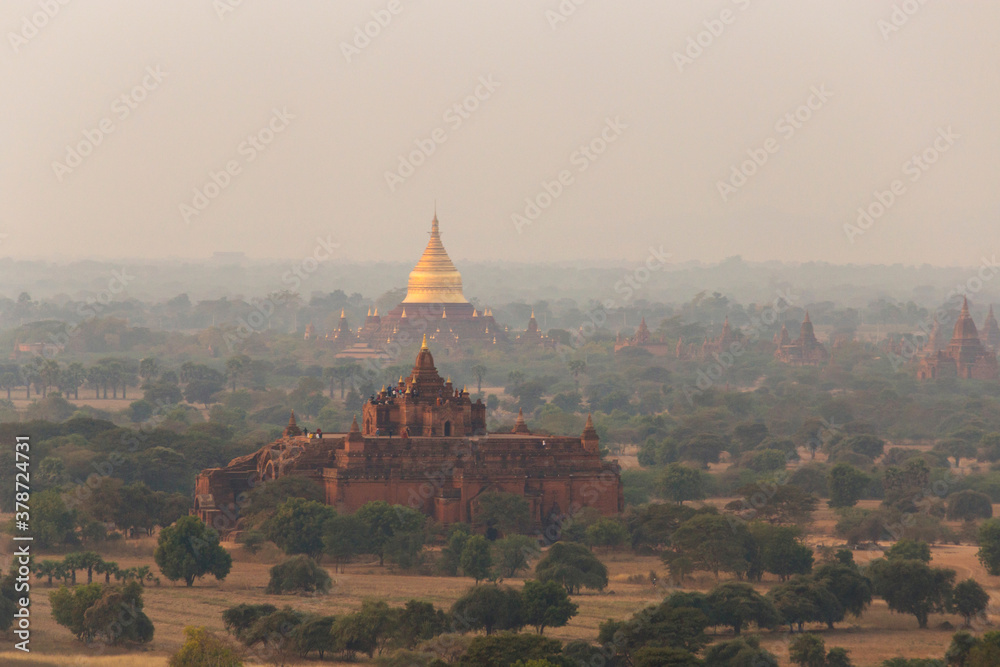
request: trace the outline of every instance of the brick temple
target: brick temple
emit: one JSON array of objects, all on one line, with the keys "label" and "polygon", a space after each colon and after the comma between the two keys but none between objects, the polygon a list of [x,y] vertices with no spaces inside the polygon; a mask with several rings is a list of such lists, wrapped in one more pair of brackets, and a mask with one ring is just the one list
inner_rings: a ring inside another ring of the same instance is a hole
[{"label": "brick temple", "polygon": [[[944,378],[954,378],[988,380],[997,380],[999,374],[996,352],[988,342],[986,346],[981,341],[975,324],[970,314],[967,299],[963,297],[963,304],[950,341],[943,350],[938,348],[938,335],[937,321],[924,355],[919,359],[917,374],[918,379],[925,380]],[[987,335],[995,338],[997,334],[991,332],[997,326],[991,306],[986,325]]]},{"label": "brick temple", "polygon": [[815,335],[813,325],[807,311],[800,326],[800,336],[792,341],[784,324],[775,341],[777,348],[774,354],[775,359],[783,363],[800,366],[808,365],[817,366],[827,363],[830,358],[830,353],[818,340]]},{"label": "brick temple", "polygon": [[509,492],[527,499],[536,529],[542,529],[587,506],[609,516],[622,512],[624,506],[619,464],[601,459],[598,435],[589,416],[580,437],[533,435],[520,412],[511,433],[486,433],[486,406],[439,375],[425,338],[410,375],[365,401],[360,427],[355,418],[348,433],[305,436],[292,415],[283,436],[255,453],[234,459],[225,467],[205,470],[197,476],[194,513],[226,535],[240,529],[238,508],[253,485],[284,476],[299,475],[316,481],[323,488],[326,503],[351,513],[369,501],[380,500],[412,507],[441,523],[472,522],[476,517],[480,495],[490,492]]}]

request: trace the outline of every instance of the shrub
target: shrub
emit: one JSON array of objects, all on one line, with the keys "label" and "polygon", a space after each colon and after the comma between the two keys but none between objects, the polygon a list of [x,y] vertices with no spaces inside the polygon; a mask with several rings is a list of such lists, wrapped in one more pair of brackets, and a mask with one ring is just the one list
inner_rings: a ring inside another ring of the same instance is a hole
[{"label": "shrub", "polygon": [[297,593],[301,594],[312,593],[328,593],[332,586],[331,579],[327,572],[308,556],[300,554],[272,567],[270,571],[270,580],[266,589],[266,593],[271,594]]},{"label": "shrub", "polygon": [[201,667],[208,665],[215,667],[242,667],[243,663],[237,652],[224,641],[203,627],[188,626],[183,629],[186,639],[184,643],[171,657],[169,661],[169,667]]}]

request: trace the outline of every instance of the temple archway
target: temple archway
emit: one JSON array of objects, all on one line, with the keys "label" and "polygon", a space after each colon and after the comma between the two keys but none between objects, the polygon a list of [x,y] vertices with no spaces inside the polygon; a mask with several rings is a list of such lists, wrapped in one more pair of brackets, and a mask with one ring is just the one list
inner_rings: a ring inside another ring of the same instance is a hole
[{"label": "temple archway", "polygon": [[452,426],[450,421],[445,421],[444,426],[444,436],[451,436],[452,434]]}]

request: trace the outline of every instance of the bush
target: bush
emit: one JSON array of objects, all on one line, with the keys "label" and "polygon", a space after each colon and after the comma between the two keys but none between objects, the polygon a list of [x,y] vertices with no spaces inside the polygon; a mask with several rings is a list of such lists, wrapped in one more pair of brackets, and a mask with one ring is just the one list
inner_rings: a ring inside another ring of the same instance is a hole
[{"label": "bush", "polygon": [[183,629],[186,639],[184,643],[171,657],[169,661],[169,667],[202,667],[208,665],[215,667],[242,667],[243,663],[236,651],[221,639],[203,627],[188,626]]},{"label": "bush", "polygon": [[272,594],[299,593],[297,594],[316,593],[326,594],[331,589],[332,585],[331,579],[327,572],[308,556],[300,554],[272,567],[270,571],[270,580],[265,593]]},{"label": "bush", "polygon": [[474,638],[460,664],[464,667],[507,667],[519,661],[544,660],[558,655],[562,648],[560,641],[533,634],[518,634],[505,632],[489,636]]},{"label": "bush", "polygon": [[[152,640],[154,630],[152,622],[143,611],[142,588],[136,581],[121,586],[109,586],[96,583],[79,586],[71,589],[64,586],[50,594],[52,616],[59,624],[69,628],[77,638],[88,643],[98,639],[111,646],[127,643],[146,643]],[[128,610],[127,622],[121,621],[123,608]]]}]

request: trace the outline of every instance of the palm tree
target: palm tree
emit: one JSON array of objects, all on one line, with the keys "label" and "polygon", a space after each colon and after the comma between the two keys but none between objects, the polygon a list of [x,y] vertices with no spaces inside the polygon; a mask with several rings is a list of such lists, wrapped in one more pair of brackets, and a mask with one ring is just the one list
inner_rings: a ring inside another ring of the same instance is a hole
[{"label": "palm tree", "polygon": [[323,369],[323,377],[328,382],[329,392],[329,398],[334,399],[334,389],[338,376],[338,371],[337,367],[327,367]]},{"label": "palm tree", "polygon": [[586,371],[587,363],[583,360],[577,359],[575,360],[570,360],[568,365],[578,389],[579,389],[578,375]]},{"label": "palm tree", "polygon": [[96,573],[105,575],[105,583],[110,584],[112,574],[116,576],[119,571],[119,567],[117,563],[112,561],[102,561],[94,566],[94,570]]},{"label": "palm tree", "polygon": [[488,371],[487,366],[480,364],[475,364],[471,369],[471,371],[477,380],[477,393],[482,393],[482,383]]},{"label": "palm tree", "polygon": [[338,378],[340,386],[340,397],[343,401],[345,394],[345,386],[347,382],[355,377],[361,370],[360,366],[354,362],[349,362],[336,367],[335,367],[338,372]]},{"label": "palm tree", "polygon": [[35,575],[40,578],[47,577],[47,585],[51,587],[53,584],[53,578],[57,577],[62,578],[61,573],[62,573],[63,565],[61,561],[47,560],[43,560],[35,565]]},{"label": "palm tree", "polygon": [[237,355],[227,360],[225,369],[226,375],[230,382],[231,386],[231,391],[235,393],[237,386],[237,381],[243,378],[246,373],[248,372],[251,360],[249,356],[245,355]]},{"label": "palm tree", "polygon": [[86,371],[82,363],[78,362],[73,362],[68,365],[62,375],[65,388],[72,390],[75,400],[79,398],[79,388],[86,379]]},{"label": "palm tree", "polygon": [[49,359],[44,361],[40,368],[39,374],[42,381],[43,393],[43,399],[47,394],[47,387],[57,385],[61,370],[57,361]]},{"label": "palm tree", "polygon": [[99,365],[95,365],[87,369],[86,376],[87,383],[95,390],[95,398],[100,400],[101,396],[100,393],[102,386],[105,390],[105,398],[106,396],[106,384],[107,380],[106,375],[105,368]]},{"label": "palm tree", "polygon": [[14,387],[19,386],[21,382],[16,371],[16,365],[12,370],[4,371],[0,376],[0,386],[7,391],[7,400],[11,401],[11,392]]},{"label": "palm tree", "polygon": [[22,368],[20,374],[21,379],[26,389],[26,398],[31,399],[31,385],[37,380],[37,368],[29,364],[24,365]]}]

